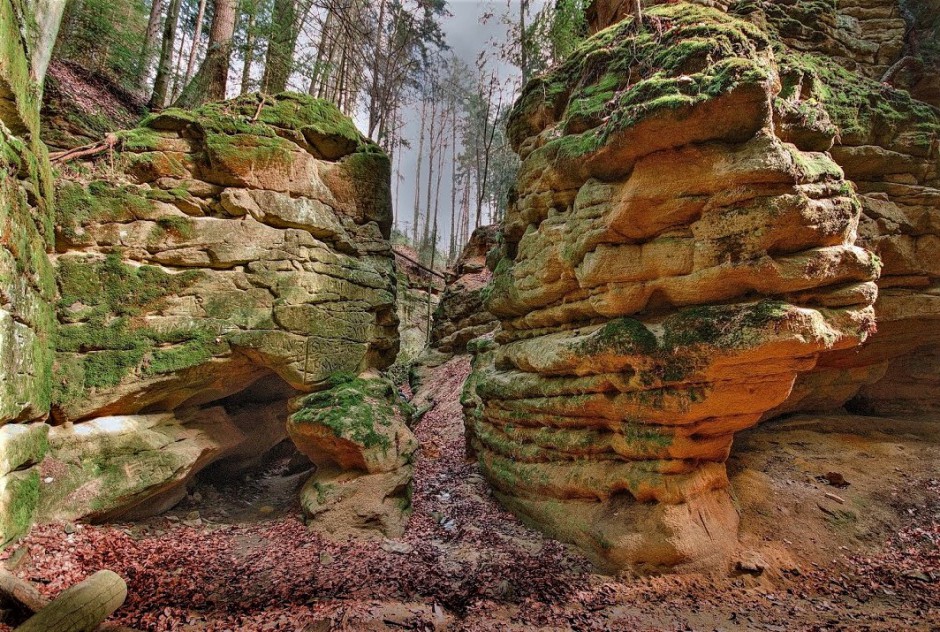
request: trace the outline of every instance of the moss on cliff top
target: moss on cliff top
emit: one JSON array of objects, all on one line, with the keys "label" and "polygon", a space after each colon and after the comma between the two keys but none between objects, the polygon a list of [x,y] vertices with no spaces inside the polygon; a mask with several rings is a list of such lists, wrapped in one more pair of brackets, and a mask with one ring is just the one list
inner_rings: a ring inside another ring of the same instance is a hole
[{"label": "moss on cliff top", "polygon": [[[208,103],[192,110],[169,108],[159,113],[148,116],[141,123],[141,128],[153,130],[169,130],[180,131],[190,126],[207,135],[230,135],[243,134],[259,137],[276,137],[280,129],[299,132],[305,136],[313,135],[341,140],[348,153],[355,151],[379,151],[376,145],[361,135],[350,118],[346,116],[331,102],[295,92],[285,92],[274,96],[254,94],[244,95],[227,101]],[[147,133],[137,132],[130,141],[147,143]]]},{"label": "moss on cliff top", "polygon": [[908,92],[896,89],[847,70],[834,61],[820,55],[795,52],[779,46],[776,54],[781,76],[782,87],[779,99],[813,99],[823,106],[838,129],[843,144],[863,144],[887,142],[900,130],[912,132],[920,138],[918,143],[928,148],[940,133],[940,112],[927,104],[912,98]]},{"label": "moss on cliff top", "polygon": [[566,152],[585,152],[598,147],[610,132],[628,127],[658,111],[692,104],[723,94],[742,82],[765,82],[771,75],[768,51],[770,41],[766,34],[754,25],[713,9],[688,3],[653,6],[647,13],[650,24],[638,31],[632,19],[626,19],[582,42],[565,62],[527,85],[511,114],[509,125],[510,136],[517,149],[527,137],[538,133],[543,126],[561,122],[566,133],[577,134],[598,128],[590,137],[593,142],[576,143],[566,140]]},{"label": "moss on cliff top", "polygon": [[815,100],[821,103],[840,132],[841,140],[850,144],[875,143],[890,137],[902,128],[923,135],[922,144],[927,145],[940,130],[940,113],[934,108],[911,97],[909,93],[868,78],[856,71],[849,71],[832,58],[825,55],[805,52],[788,47],[787,42],[799,41],[805,43],[824,42],[833,32],[846,29],[840,25],[836,0],[801,0],[797,2],[780,2],[773,0],[738,0],[729,8],[732,14],[763,25],[774,42],[774,51],[782,84],[781,99]]}]

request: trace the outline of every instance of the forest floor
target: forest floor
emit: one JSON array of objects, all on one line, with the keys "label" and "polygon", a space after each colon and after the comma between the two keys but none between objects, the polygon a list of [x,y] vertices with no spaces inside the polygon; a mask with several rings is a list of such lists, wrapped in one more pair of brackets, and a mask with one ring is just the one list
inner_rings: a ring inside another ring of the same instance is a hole
[{"label": "forest floor", "polygon": [[466,460],[459,392],[470,365],[463,356],[427,372],[417,398],[434,404],[415,429],[422,446],[415,473],[414,514],[402,540],[334,541],[308,531],[299,516],[295,490],[304,474],[291,474],[278,462],[259,478],[217,489],[203,484],[183,505],[167,515],[134,524],[41,526],[1,555],[17,574],[52,595],[101,568],[110,568],[127,579],[130,597],[112,620],[143,630],[284,630],[308,632],[338,630],[940,630],[940,425],[934,420],[892,420],[849,416],[796,417],[763,425],[738,437],[729,468],[741,514],[742,552],[736,564],[718,576],[687,573],[656,577],[602,576],[578,553],[526,527],[496,503],[474,464]]}]

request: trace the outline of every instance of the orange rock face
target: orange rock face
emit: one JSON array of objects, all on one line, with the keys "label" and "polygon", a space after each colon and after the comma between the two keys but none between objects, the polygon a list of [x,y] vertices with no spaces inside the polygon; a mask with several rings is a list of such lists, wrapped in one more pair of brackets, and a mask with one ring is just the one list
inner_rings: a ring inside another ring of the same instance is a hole
[{"label": "orange rock face", "polygon": [[[517,182],[518,198],[506,215],[501,256],[485,305],[502,323],[493,342],[473,344],[478,356],[464,395],[471,446],[503,503],[554,536],[579,544],[603,569],[717,564],[736,546],[737,514],[730,499],[725,465],[734,434],[790,402],[798,379],[813,372],[821,360],[855,352],[874,330],[880,259],[859,241],[860,198],[829,150],[838,131],[807,79],[802,93],[792,81],[804,58],[773,46],[780,32],[749,14],[749,22],[711,7],[679,2],[646,8],[646,17],[658,28],[638,30],[629,18],[589,39],[564,64],[528,85],[512,113],[509,130],[523,162]],[[844,76],[826,66],[814,77],[820,90],[824,72]]]}]

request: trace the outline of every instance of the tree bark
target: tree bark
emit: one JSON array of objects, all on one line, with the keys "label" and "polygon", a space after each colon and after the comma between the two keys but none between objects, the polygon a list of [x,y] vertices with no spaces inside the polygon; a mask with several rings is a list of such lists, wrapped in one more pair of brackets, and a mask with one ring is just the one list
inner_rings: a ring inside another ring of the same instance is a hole
[{"label": "tree bark", "polygon": [[127,590],[124,580],[112,571],[101,570],[82,582],[63,591],[50,603],[17,628],[14,632],[84,632],[94,629],[125,602]]},{"label": "tree bark", "polygon": [[425,212],[426,214],[424,228],[422,236],[422,246],[428,243],[430,233],[432,198],[435,161],[439,131],[435,137],[435,131],[438,113],[436,95],[432,91],[431,116],[429,129],[428,160],[428,171]]},{"label": "tree bark", "polygon": [[387,0],[380,0],[379,12],[372,57],[373,61],[370,95],[368,131],[368,135],[371,139],[379,122],[379,111],[381,106],[379,96],[379,71],[383,54],[382,49],[384,20],[386,4]]},{"label": "tree bark", "polygon": [[245,48],[243,54],[243,63],[240,86],[240,94],[244,95],[250,90],[250,81],[251,69],[254,59],[254,28],[256,16],[255,17],[256,8],[254,3],[250,3],[251,7],[247,15],[246,29],[245,33],[246,39]]},{"label": "tree bark", "polygon": [[180,92],[185,85],[185,81],[183,81],[182,68],[184,53],[185,37],[179,37],[179,46],[176,58],[175,68],[173,76],[172,88],[170,92],[171,96],[170,100],[175,101],[178,97]]},{"label": "tree bark", "polygon": [[413,245],[417,248],[420,219],[420,201],[421,179],[421,171],[424,149],[425,129],[427,105],[427,101],[422,99],[421,121],[421,125],[419,137],[419,145],[417,157],[417,163],[415,171],[415,190],[413,216],[412,234],[413,238]]},{"label": "tree bark", "polygon": [[189,108],[196,107],[209,101],[223,100],[226,95],[227,81],[232,41],[235,26],[236,12],[236,0],[215,0],[215,11],[209,34],[209,40],[206,56],[194,78],[185,88],[177,101],[176,106]]},{"label": "tree bark", "polygon": [[272,19],[272,32],[268,44],[266,55],[264,72],[262,77],[261,90],[265,93],[277,93],[285,90],[291,72],[294,51],[297,37],[296,12],[295,0],[274,0]]},{"label": "tree bark", "polygon": [[138,86],[142,91],[146,88],[150,65],[160,32],[161,21],[164,5],[164,0],[152,0],[152,3],[147,27],[138,62],[137,76]]},{"label": "tree bark", "polygon": [[181,0],[170,0],[167,17],[164,24],[164,28],[161,52],[152,94],[149,105],[151,109],[161,109],[166,105],[170,83],[170,76],[172,72],[172,66],[176,32],[178,23]]},{"label": "tree bark", "polygon": [[198,50],[201,38],[202,30],[202,25],[204,20],[206,5],[206,0],[200,0],[195,26],[195,31],[189,56],[185,78],[186,84],[190,81],[193,75]]},{"label": "tree bark", "polygon": [[448,263],[453,263],[455,259],[456,247],[456,204],[457,180],[457,103],[455,101],[452,111],[452,149],[451,172],[451,203],[450,236],[448,254]]}]

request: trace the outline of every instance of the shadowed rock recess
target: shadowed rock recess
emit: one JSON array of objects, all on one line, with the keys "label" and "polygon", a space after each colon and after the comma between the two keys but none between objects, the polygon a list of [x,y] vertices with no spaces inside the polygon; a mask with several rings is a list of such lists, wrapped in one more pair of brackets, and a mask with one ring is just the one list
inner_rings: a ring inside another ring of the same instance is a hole
[{"label": "shadowed rock recess", "polygon": [[[367,400],[370,414],[357,416],[355,429],[321,420],[315,432],[294,433],[303,415],[293,414],[290,435],[318,467],[317,480],[341,474],[348,488],[360,475],[393,481],[369,487],[375,511],[361,526],[386,531],[399,529],[409,507],[410,461],[416,446],[407,424],[411,412],[399,405],[397,391],[376,371],[391,365],[397,353],[396,278],[388,239],[391,222],[388,157],[331,104],[301,95],[285,94],[263,98],[252,95],[190,111],[170,109],[146,119],[139,128],[118,133],[117,148],[70,172],[58,182],[53,265],[59,300],[54,302],[57,325],[49,453],[41,464],[43,481],[38,500],[38,520],[134,518],[163,512],[186,495],[186,484],[207,465],[233,474],[260,463],[268,451],[288,438],[288,415],[318,402],[349,418]],[[332,493],[309,512],[365,515],[362,499]]]},{"label": "shadowed rock recess", "polygon": [[[886,359],[930,342],[930,335],[913,325],[936,320],[937,111],[902,92],[864,78],[878,75],[903,46],[903,20],[893,20],[896,46],[853,41],[839,49],[836,2],[736,3],[672,3],[649,7],[641,30],[629,16],[589,38],[565,63],[527,84],[509,119],[510,138],[523,161],[504,227],[502,251],[485,305],[502,322],[494,342],[471,343],[477,355],[464,397],[471,448],[504,504],[546,532],[579,545],[603,568],[718,564],[736,547],[737,517],[724,464],[735,433],[781,411],[839,407],[884,374]],[[858,351],[875,330],[876,283],[884,265],[879,334]],[[877,402],[878,383],[863,390],[864,401]],[[910,359],[891,360],[916,373]]]}]

